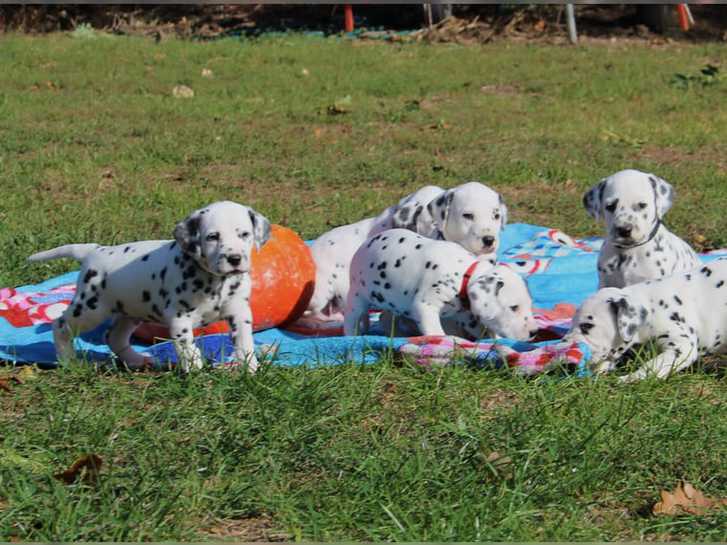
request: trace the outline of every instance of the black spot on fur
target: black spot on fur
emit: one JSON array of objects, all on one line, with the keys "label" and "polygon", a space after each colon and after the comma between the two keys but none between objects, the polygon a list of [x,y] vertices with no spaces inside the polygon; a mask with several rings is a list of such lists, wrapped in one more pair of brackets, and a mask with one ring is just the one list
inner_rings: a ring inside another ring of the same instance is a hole
[{"label": "black spot on fur", "polygon": [[595,324],[591,323],[581,323],[580,325],[579,323],[579,328],[582,334],[587,335],[590,331],[590,330],[594,328]]},{"label": "black spot on fur", "polygon": [[144,255],[141,259],[141,261],[145,262],[148,261],[149,257],[149,254]]},{"label": "black spot on fur", "polygon": [[89,269],[84,276],[83,281],[84,283],[88,283],[91,279],[98,275],[97,271],[93,269]]},{"label": "black spot on fur", "polygon": [[74,307],[73,316],[74,317],[79,317],[82,313],[82,306],[79,304],[78,304]]},{"label": "black spot on fur", "polygon": [[683,303],[681,299],[676,295],[674,295],[674,300],[678,303],[676,304],[682,305]]},{"label": "black spot on fur", "polygon": [[151,297],[149,292],[145,290],[142,293],[142,301],[145,302],[146,302],[150,301]]}]

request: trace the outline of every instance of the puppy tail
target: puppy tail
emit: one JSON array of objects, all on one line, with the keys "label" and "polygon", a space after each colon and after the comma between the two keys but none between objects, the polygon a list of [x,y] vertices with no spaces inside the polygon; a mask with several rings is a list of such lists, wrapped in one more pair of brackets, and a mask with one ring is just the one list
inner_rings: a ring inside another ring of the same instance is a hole
[{"label": "puppy tail", "polygon": [[89,244],[71,244],[62,246],[34,254],[27,258],[29,262],[39,262],[62,258],[71,258],[80,262],[93,251],[99,247],[99,245],[91,243]]}]

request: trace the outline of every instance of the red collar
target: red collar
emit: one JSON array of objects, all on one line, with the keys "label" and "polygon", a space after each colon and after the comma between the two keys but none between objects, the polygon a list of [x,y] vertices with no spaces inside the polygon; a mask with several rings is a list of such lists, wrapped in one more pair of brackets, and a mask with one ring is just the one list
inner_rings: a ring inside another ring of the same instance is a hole
[{"label": "red collar", "polygon": [[459,298],[463,307],[466,309],[470,309],[470,304],[467,292],[468,287],[470,279],[475,269],[479,263],[479,261],[474,261],[468,268],[464,274],[459,292]]}]

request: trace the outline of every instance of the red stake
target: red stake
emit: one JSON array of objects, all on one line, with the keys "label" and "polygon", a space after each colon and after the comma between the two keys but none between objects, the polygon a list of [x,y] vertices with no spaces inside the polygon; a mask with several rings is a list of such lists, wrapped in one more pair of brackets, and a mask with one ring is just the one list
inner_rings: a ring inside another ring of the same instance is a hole
[{"label": "red stake", "polygon": [[681,29],[685,32],[689,30],[689,19],[687,11],[686,4],[677,4],[677,9],[679,18],[679,22]]},{"label": "red stake", "polygon": [[344,15],[345,21],[344,26],[346,32],[353,32],[354,28],[354,21],[353,14],[352,5],[348,4],[344,4]]}]

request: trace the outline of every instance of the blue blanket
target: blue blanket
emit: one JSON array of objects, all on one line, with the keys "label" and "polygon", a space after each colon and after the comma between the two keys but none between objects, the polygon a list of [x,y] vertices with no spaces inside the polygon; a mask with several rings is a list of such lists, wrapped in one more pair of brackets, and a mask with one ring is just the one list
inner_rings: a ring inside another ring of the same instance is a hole
[{"label": "blue blanket", "polygon": [[[533,298],[534,308],[552,309],[559,305],[578,305],[597,288],[596,261],[602,240],[597,238],[575,240],[556,230],[525,224],[507,225],[503,233],[498,257],[525,277]],[[73,294],[77,272],[70,272],[37,285],[0,289],[0,359],[15,362],[32,362],[53,366],[57,364],[50,323],[67,306]],[[374,363],[384,351],[397,351],[410,340],[403,338],[390,338],[382,334],[353,337],[313,337],[276,328],[254,334],[256,347],[271,354],[274,346],[273,363],[287,366],[310,365],[332,365],[348,362]],[[109,361],[110,353],[103,341],[107,323],[92,331],[84,334],[75,341],[79,355],[90,361]],[[228,362],[232,347],[229,336],[218,334],[198,338],[197,342],[207,359],[214,363]],[[150,354],[161,364],[174,363],[175,355],[171,341],[152,345],[134,345],[136,350]],[[498,340],[518,352],[536,349],[544,344]],[[727,250],[703,255],[705,262],[727,254]],[[562,334],[567,328],[567,319],[559,328],[556,324],[553,330]]]}]

